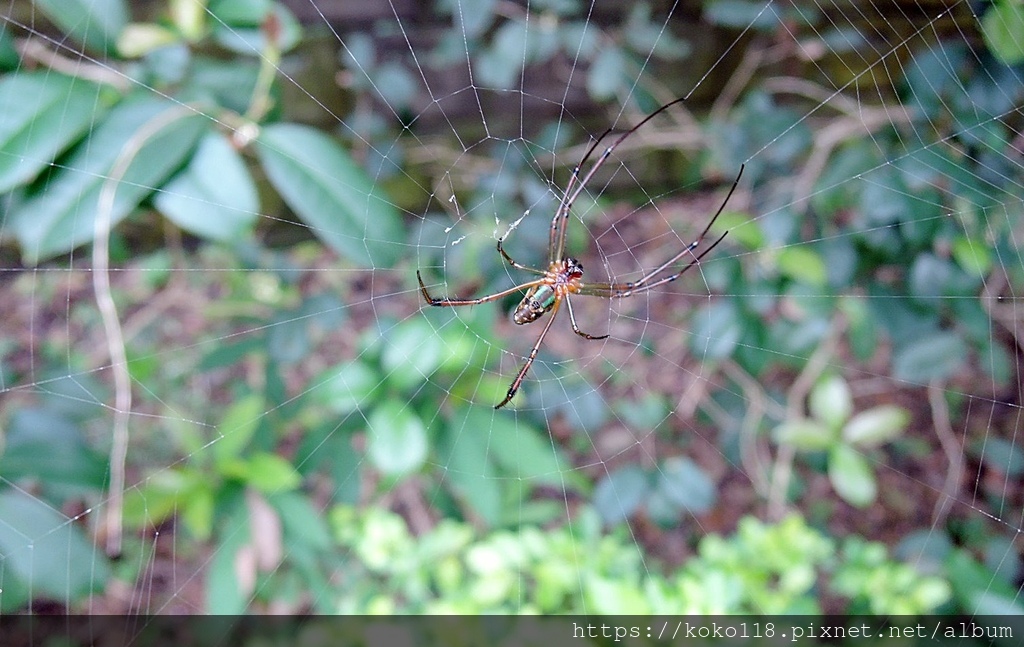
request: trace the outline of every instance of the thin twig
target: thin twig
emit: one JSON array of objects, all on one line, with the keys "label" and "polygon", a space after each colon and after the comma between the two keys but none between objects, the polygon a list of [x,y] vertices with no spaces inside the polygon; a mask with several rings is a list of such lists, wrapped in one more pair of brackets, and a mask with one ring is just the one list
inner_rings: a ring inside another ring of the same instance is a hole
[{"label": "thin twig", "polygon": [[956,438],[951,422],[948,404],[945,399],[942,388],[937,380],[933,380],[928,386],[928,398],[931,410],[934,428],[944,452],[949,460],[949,464],[943,488],[943,495],[936,503],[934,508],[932,524],[940,524],[945,518],[951,506],[952,502],[956,500],[956,494],[962,476],[963,462],[962,449]]},{"label": "thin twig", "polygon": [[47,48],[39,39],[30,38],[16,40],[15,47],[23,60],[40,64],[48,68],[74,77],[110,85],[120,91],[127,91],[130,87],[131,83],[127,76],[109,68],[90,62],[85,57],[69,58]]},{"label": "thin twig", "polygon": [[110,455],[110,495],[106,518],[106,552],[113,557],[121,552],[123,494],[125,479],[125,465],[128,442],[128,425],[132,404],[132,397],[124,338],[111,290],[109,272],[109,238],[116,191],[132,162],[141,149],[153,136],[172,122],[195,113],[192,107],[181,105],[162,112],[147,122],[125,143],[101,188],[94,224],[94,239],[92,255],[94,289],[105,332],[115,387],[114,424]]},{"label": "thin twig", "polygon": [[[787,394],[786,420],[798,420],[805,417],[804,410],[804,403],[811,389],[829,363],[830,358],[834,356],[838,342],[846,326],[846,321],[842,314],[837,314],[832,323],[829,333],[814,351],[801,372],[794,381]],[[772,488],[768,504],[768,514],[770,519],[781,519],[785,511],[785,503],[792,471],[792,464],[795,457],[795,447],[789,443],[782,443],[776,456],[772,480]]]}]

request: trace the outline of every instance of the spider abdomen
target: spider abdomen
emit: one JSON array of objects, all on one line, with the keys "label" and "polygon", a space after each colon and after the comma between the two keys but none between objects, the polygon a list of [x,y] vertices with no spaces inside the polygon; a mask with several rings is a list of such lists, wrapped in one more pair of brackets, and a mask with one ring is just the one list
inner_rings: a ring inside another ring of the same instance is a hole
[{"label": "spider abdomen", "polygon": [[530,289],[516,308],[513,315],[513,319],[516,324],[522,325],[536,320],[553,307],[556,300],[556,293],[552,286],[545,284]]}]

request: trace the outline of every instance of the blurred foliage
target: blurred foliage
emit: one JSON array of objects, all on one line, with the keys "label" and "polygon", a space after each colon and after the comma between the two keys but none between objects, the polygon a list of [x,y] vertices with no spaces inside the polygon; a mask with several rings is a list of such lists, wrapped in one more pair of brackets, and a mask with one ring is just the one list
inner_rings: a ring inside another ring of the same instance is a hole
[{"label": "blurred foliage", "polygon": [[[668,393],[633,399],[607,397],[575,370],[539,361],[551,374],[525,387],[516,416],[490,409],[508,386],[497,371],[503,341],[494,332],[499,308],[400,315],[389,307],[356,317],[365,294],[348,275],[312,285],[299,279],[327,247],[347,269],[399,269],[412,289],[413,262],[475,268],[468,282],[480,290],[507,285],[507,273],[493,247],[494,218],[513,220],[529,209],[550,214],[557,198],[528,161],[576,142],[578,133],[553,121],[522,142],[487,138],[476,179],[459,197],[468,240],[456,247],[424,246],[451,222],[435,205],[406,204],[428,192],[395,190],[419,179],[414,111],[422,72],[469,64],[478,90],[504,91],[540,70],[570,61],[590,99],[653,109],[664,89],[647,64],[687,61],[693,47],[638,2],[610,26],[591,20],[580,2],[537,0],[517,14],[498,1],[436,3],[433,16],[446,26],[417,62],[379,49],[393,22],[342,37],[337,55],[350,74],[351,109],[339,138],[292,117],[280,72],[300,65],[309,36],[284,5],[272,0],[168,0],[151,20],[135,22],[128,3],[42,0],[35,4],[60,36],[89,54],[78,76],[24,65],[7,26],[0,36],[0,188],[5,224],[27,265],[69,266],[66,254],[112,228],[115,260],[146,277],[116,296],[136,304],[182,289],[198,309],[202,339],[166,338],[148,328],[130,342],[128,368],[148,416],[133,417],[132,486],[125,495],[125,523],[138,534],[118,564],[96,553],[81,517],[56,513],[103,502],[111,396],[88,351],[43,339],[25,375],[11,369],[18,342],[0,347],[0,383],[34,385],[2,411],[0,519],[4,612],[46,597],[76,604],[117,578],[135,586],[153,542],[147,534],[173,527],[176,556],[202,567],[207,612],[236,613],[261,608],[347,612],[819,613],[834,610],[891,614],[957,610],[972,613],[1017,612],[1020,565],[1010,539],[982,521],[1014,500],[1008,491],[971,504],[974,515],[905,538],[893,552],[853,534],[833,539],[793,515],[773,525],[742,517],[733,536],[702,535],[700,518],[727,513],[718,475],[686,455]],[[1018,379],[1013,352],[978,296],[993,277],[1021,286],[1016,107],[1023,103],[1018,3],[995,1],[981,11],[979,50],[957,38],[916,48],[885,91],[883,126],[866,132],[862,114],[823,114],[832,103],[784,98],[770,74],[755,77],[736,102],[700,124],[707,152],[694,160],[693,177],[746,165],[747,212],[726,211],[714,227],[731,234],[700,269],[716,297],[688,314],[689,348],[711,390],[702,412],[721,430],[717,451],[735,466],[742,461],[738,430],[751,429],[795,475],[772,503],[813,508],[807,518],[842,516],[839,503],[807,501],[808,484],[818,479],[853,507],[879,506],[879,465],[903,457],[928,421],[891,399],[855,396],[853,368],[868,362],[902,392],[939,386],[946,406],[961,414],[971,380],[1000,388]],[[703,18],[717,29],[751,28],[751,47],[772,43],[780,19],[835,54],[864,45],[817,9],[767,10],[764,2],[707,1]],[[967,456],[995,476],[1019,477],[1024,468],[1019,442],[994,426],[964,448]],[[595,437],[614,424],[657,439],[656,455],[642,462],[629,452],[593,471]],[[679,568],[665,568],[629,525],[638,520],[684,535],[697,549]],[[183,261],[180,246],[135,254],[128,225],[157,220],[198,244]],[[33,303],[67,298],[67,316],[87,330],[99,328],[94,307],[72,301],[43,274],[30,276]],[[314,237],[274,251],[263,243],[268,221],[295,218]],[[543,244],[524,228],[511,251],[532,263]],[[823,143],[821,133],[838,124],[852,134]],[[243,269],[190,279],[188,269]],[[570,228],[570,245],[585,247],[584,228]],[[856,106],[866,114],[874,107],[864,93]]]}]

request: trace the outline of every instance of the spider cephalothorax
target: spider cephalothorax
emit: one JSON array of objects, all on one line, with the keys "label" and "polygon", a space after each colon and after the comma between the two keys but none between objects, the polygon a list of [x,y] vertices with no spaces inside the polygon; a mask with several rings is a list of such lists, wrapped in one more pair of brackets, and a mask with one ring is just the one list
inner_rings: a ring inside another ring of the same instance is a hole
[{"label": "spider cephalothorax", "polygon": [[553,263],[545,275],[544,283],[535,286],[529,289],[515,310],[513,316],[514,323],[521,325],[532,322],[554,307],[555,303],[572,293],[578,292],[580,287],[580,279],[583,275],[583,266],[576,258],[568,257],[561,262]]},{"label": "spider cephalothorax", "polygon": [[[596,171],[607,159],[618,145],[653,117],[684,99],[677,99],[659,108],[617,138],[599,157],[580,180],[580,172],[599,144],[610,133],[611,128],[597,138],[573,172],[551,224],[548,252],[548,270],[544,271],[518,263],[505,252],[499,238],[496,249],[512,267],[541,277],[499,292],[475,299],[437,298],[430,295],[418,270],[417,276],[423,297],[430,306],[467,306],[493,301],[523,290],[527,291],[513,314],[514,323],[522,325],[535,321],[547,312],[551,313],[527,359],[509,388],[506,397],[494,407],[501,408],[513,398],[537,356],[541,344],[552,324],[561,304],[565,302],[573,332],[587,339],[605,339],[608,335],[591,335],[580,330],[574,316],[570,294],[610,298],[623,298],[644,292],[675,280],[696,264],[726,236],[727,231],[699,254],[694,253],[721,213],[738,184],[743,172],[743,165],[724,201],[696,240],[656,268],[635,281],[620,283],[585,283],[581,281],[584,269],[577,259],[563,255],[570,210]],[[690,259],[681,269],[659,279],[653,280],[689,254]]]}]

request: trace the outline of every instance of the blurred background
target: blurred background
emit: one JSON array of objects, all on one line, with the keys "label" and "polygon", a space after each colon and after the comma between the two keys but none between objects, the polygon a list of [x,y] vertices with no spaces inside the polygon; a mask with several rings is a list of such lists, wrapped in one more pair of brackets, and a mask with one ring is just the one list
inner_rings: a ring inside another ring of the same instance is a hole
[{"label": "blurred background", "polygon": [[[847,2],[494,0],[479,1],[13,0],[3,9],[0,61],[0,611],[103,613],[1019,613],[1024,466],[1021,370],[1024,161],[1024,6],[1014,0]],[[686,97],[623,139],[589,179],[568,220],[566,253],[582,261],[586,281],[634,282],[697,239],[743,174],[702,244],[725,239],[677,281],[629,298],[573,297],[578,325],[605,340],[583,340],[559,317],[514,401],[495,411],[547,319],[519,328],[509,318],[521,295],[463,309],[426,306],[415,271],[434,295],[485,296],[534,277],[501,261],[497,239],[519,263],[546,270],[550,224],[575,167],[607,128],[597,153],[665,103]]]}]

